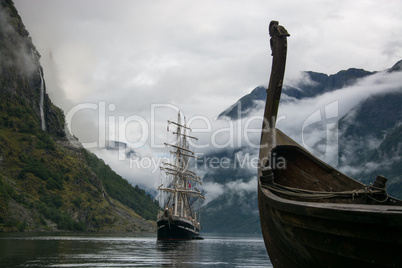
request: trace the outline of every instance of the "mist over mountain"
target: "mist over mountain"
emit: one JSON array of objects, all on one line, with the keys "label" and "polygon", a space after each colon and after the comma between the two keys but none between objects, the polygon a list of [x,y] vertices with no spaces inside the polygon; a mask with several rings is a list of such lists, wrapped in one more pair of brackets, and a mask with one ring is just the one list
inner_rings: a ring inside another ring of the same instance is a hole
[{"label": "mist over mountain", "polygon": [[389,178],[388,187],[389,194],[402,198],[402,137],[401,133],[402,127],[402,111],[401,107],[402,101],[402,92],[392,92],[394,93],[381,94],[369,97],[357,106],[347,115],[342,118],[339,122],[339,165],[340,170],[352,177],[367,184],[370,183],[377,174],[381,174]]},{"label": "mist over mountain", "polygon": [[[286,85],[286,77],[282,93],[277,126],[284,132],[318,157],[355,179],[367,184],[373,182],[377,174],[381,174],[389,179],[387,186],[388,193],[398,198],[402,198],[402,160],[401,156],[402,140],[402,83],[401,60],[388,70],[376,72],[370,72],[360,69],[351,68],[332,75],[309,71],[303,73],[299,80]],[[232,168],[214,168],[204,169],[206,196],[210,198],[203,211],[203,225],[205,231],[229,232],[248,231],[252,233],[259,231],[257,195],[257,166],[241,165],[245,159],[252,161],[258,157],[258,149],[248,145],[240,147],[223,149],[216,153],[211,153],[208,158],[227,158]],[[254,117],[262,117],[265,104],[266,89],[260,85],[219,115],[220,120],[244,121]]]},{"label": "mist over mountain", "polygon": [[97,157],[82,147],[80,143],[65,130],[65,118],[62,110],[54,105],[46,92],[46,76],[40,63],[40,54],[33,44],[31,38],[11,0],[0,0],[0,231],[125,231],[155,231],[155,222],[158,205],[144,190],[131,185]]},{"label": "mist over mountain", "polygon": [[[365,77],[374,73],[361,69],[349,68],[351,69],[339,71],[338,73],[330,75],[311,71],[302,72],[302,78],[296,81],[295,85],[287,84],[283,86],[281,102],[291,99],[299,100],[305,98],[313,98],[319,95],[352,85],[358,81],[358,79]],[[240,98],[234,105],[222,112],[219,116],[219,118],[228,117],[234,120],[238,118],[238,111],[241,110],[241,116],[244,117],[250,115],[250,112],[255,104],[255,101],[265,101],[266,97],[266,88],[259,86],[254,89],[251,93]]]}]

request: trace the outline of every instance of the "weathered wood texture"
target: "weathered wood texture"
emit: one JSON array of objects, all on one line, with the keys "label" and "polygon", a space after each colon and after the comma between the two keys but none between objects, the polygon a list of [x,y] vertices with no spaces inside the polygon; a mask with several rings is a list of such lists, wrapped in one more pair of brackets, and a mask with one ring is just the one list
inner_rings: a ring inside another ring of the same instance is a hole
[{"label": "weathered wood texture", "polygon": [[[273,63],[269,86],[261,138],[258,195],[261,226],[266,247],[274,267],[341,267],[349,266],[360,267],[402,267],[402,202],[385,194],[385,178],[379,176],[372,187],[368,187],[334,169],[311,154],[286,135],[275,128],[275,124],[284,75],[287,45],[287,31],[275,21],[270,23],[271,46],[273,55]],[[284,159],[281,166],[277,166],[279,158]],[[313,198],[322,195],[330,198]],[[304,189],[300,195],[298,189]]]}]

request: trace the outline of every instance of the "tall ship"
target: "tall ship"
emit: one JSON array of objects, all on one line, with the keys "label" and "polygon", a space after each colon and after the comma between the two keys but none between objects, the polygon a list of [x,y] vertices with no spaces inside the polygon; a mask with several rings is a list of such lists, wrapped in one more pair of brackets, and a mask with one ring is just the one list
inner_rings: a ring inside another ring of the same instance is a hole
[{"label": "tall ship", "polygon": [[196,137],[191,136],[191,129],[186,126],[185,117],[181,118],[180,111],[177,118],[177,122],[168,120],[167,130],[169,134],[173,134],[173,141],[165,144],[171,155],[171,161],[165,161],[160,165],[161,175],[160,184],[158,188],[159,194],[159,201],[163,208],[158,212],[157,221],[157,240],[179,240],[202,239],[199,234],[200,230],[200,224],[199,220],[200,216],[199,211],[202,202],[205,198],[197,186],[202,184],[201,178],[193,171],[189,169],[190,163],[197,158],[195,154],[190,148],[190,140],[197,140]]}]

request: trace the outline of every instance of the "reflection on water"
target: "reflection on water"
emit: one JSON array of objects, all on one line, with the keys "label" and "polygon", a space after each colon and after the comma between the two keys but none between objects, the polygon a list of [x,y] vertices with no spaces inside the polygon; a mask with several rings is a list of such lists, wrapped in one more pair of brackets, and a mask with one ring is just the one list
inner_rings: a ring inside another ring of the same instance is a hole
[{"label": "reflection on water", "polygon": [[206,240],[184,241],[157,241],[154,234],[146,236],[136,236],[132,234],[74,234],[68,233],[46,234],[24,234],[0,234],[0,267],[203,267],[207,266],[218,267],[272,267],[268,258],[263,241],[260,237],[252,237],[204,236]]}]

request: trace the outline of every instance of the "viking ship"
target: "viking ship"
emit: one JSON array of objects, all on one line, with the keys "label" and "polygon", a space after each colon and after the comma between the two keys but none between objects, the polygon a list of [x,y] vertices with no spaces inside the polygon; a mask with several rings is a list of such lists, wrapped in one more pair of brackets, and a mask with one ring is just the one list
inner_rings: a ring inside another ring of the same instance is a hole
[{"label": "viking ship", "polygon": [[[179,111],[177,122],[169,120],[167,129],[174,135],[174,142],[165,144],[173,158],[171,162],[163,162],[160,167],[162,175],[161,178],[161,183],[158,188],[160,192],[160,204],[163,204],[164,209],[158,212],[157,221],[157,240],[177,240],[202,239],[199,235],[200,229],[199,214],[199,210],[201,202],[205,198],[196,186],[202,184],[201,178],[193,171],[189,169],[191,160],[197,157],[189,146],[189,140],[196,140],[197,138],[190,135],[191,129],[186,126],[185,119],[181,120],[181,116]],[[163,196],[164,192],[167,196]]]},{"label": "viking ship", "polygon": [[[275,125],[279,104],[285,69],[288,33],[284,27],[279,25],[275,20],[269,25],[270,41],[273,59],[262,128],[259,157],[259,165],[258,200],[261,226],[267,252],[274,267],[402,267],[402,201],[388,195],[386,191],[386,177],[378,176],[372,185],[366,185],[349,177],[320,160],[282,132]],[[273,158],[281,159],[281,165],[273,165]]]}]

